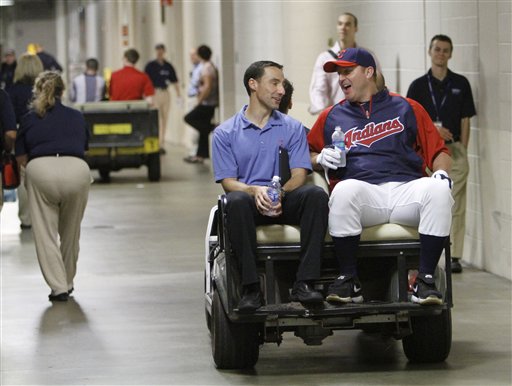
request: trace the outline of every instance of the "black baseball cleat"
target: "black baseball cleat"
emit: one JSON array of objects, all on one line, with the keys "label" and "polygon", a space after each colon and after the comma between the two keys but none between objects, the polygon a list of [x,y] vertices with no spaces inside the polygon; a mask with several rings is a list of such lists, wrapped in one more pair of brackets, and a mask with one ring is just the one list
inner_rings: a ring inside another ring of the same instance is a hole
[{"label": "black baseball cleat", "polygon": [[330,302],[347,303],[362,303],[364,299],[363,299],[361,283],[357,277],[349,275],[340,275],[329,287],[328,291],[328,295],[325,299]]},{"label": "black baseball cleat", "polygon": [[292,289],[290,297],[291,301],[297,301],[306,304],[318,304],[323,303],[323,295],[319,292],[315,290],[311,285],[304,281],[296,281]]},{"label": "black baseball cleat", "polygon": [[438,305],[442,304],[442,295],[437,289],[435,285],[435,281],[432,275],[430,274],[419,273],[413,286],[413,293],[411,298],[412,302],[417,303],[421,305]]}]

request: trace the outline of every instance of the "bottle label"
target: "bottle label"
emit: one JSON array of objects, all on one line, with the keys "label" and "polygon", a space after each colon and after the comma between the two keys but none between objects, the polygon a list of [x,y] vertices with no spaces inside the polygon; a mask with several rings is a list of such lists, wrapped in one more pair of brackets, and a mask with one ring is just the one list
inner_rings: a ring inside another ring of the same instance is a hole
[{"label": "bottle label", "polygon": [[337,141],[332,144],[336,147],[335,148],[339,149],[343,151],[345,149],[345,145],[344,141]]},{"label": "bottle label", "polygon": [[268,191],[268,195],[271,200],[273,204],[277,204],[279,201],[280,195],[278,190],[274,189],[269,189]]}]

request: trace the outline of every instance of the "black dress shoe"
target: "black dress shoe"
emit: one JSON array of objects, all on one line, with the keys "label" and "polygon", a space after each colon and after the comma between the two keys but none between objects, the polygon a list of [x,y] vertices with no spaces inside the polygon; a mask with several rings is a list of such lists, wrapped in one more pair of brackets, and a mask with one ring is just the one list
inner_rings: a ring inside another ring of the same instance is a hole
[{"label": "black dress shoe", "polygon": [[451,269],[452,273],[461,273],[463,269],[461,264],[460,262],[460,258],[452,258],[451,263]]},{"label": "black dress shoe", "polygon": [[261,299],[261,295],[259,290],[257,291],[245,291],[238,305],[238,313],[251,313],[255,311],[262,306]]},{"label": "black dress shoe", "polygon": [[61,302],[68,301],[69,296],[67,291],[66,293],[62,293],[55,295],[50,294],[49,296],[49,300],[53,302],[53,301],[57,301]]},{"label": "black dress shoe", "polygon": [[313,289],[311,285],[303,281],[297,281],[294,285],[291,292],[291,301],[298,301],[302,303],[309,304],[313,303],[317,304],[319,303],[323,303],[323,295],[319,292]]}]

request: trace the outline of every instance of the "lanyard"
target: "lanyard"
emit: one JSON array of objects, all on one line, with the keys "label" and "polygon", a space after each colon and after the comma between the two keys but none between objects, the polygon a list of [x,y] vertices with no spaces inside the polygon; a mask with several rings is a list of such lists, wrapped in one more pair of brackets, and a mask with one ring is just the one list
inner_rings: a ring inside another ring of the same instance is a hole
[{"label": "lanyard", "polygon": [[440,121],[440,111],[442,108],[446,100],[448,94],[451,81],[448,82],[440,105],[438,110],[435,96],[432,85],[432,78],[430,74],[429,73],[428,78],[429,82],[428,83],[431,96],[433,104],[435,109],[436,115],[436,121]]}]

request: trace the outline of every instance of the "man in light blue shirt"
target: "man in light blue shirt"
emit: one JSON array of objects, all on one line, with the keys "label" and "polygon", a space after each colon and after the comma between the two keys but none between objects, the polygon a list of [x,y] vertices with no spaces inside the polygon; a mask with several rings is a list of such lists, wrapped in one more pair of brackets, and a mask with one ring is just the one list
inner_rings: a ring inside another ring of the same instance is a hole
[{"label": "man in light blue shirt", "polygon": [[[270,61],[259,61],[250,65],[244,74],[244,84],[249,95],[249,104],[238,113],[215,129],[213,141],[213,164],[216,183],[220,182],[227,195],[227,229],[232,247],[240,266],[243,290],[242,297],[238,305],[238,312],[252,312],[261,306],[260,284],[256,267],[256,225],[276,223],[301,225],[301,260],[290,300],[310,304],[323,303],[323,296],[312,288],[313,281],[320,277],[322,250],[327,225],[328,195],[324,190],[316,186],[305,184],[307,175],[312,170],[304,126],[294,119],[277,111],[281,100],[285,92],[283,87],[284,77],[281,65]],[[277,216],[270,217],[266,214],[272,206],[267,193],[267,187],[273,176],[279,174],[279,148],[285,149],[289,155],[290,179],[284,182],[280,202],[272,207]]]}]

